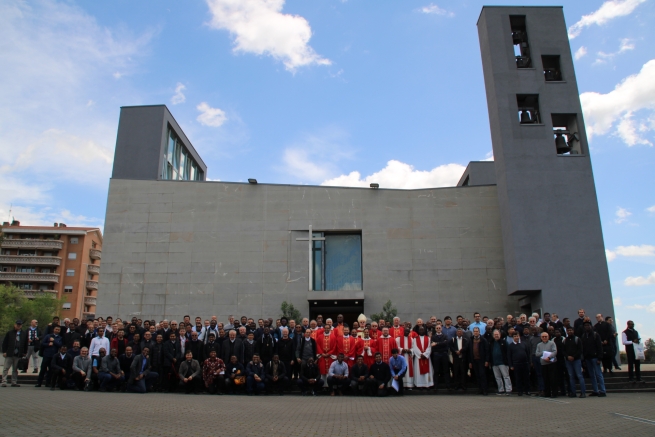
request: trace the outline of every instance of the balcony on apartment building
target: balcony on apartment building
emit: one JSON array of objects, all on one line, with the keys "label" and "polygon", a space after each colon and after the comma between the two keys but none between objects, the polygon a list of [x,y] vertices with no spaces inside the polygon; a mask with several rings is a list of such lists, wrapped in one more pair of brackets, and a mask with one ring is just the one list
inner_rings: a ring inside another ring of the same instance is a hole
[{"label": "balcony on apartment building", "polygon": [[45,282],[58,283],[60,274],[54,273],[46,273],[24,272],[0,272],[0,281],[17,282]]},{"label": "balcony on apartment building", "polygon": [[94,296],[85,296],[84,299],[84,304],[86,305],[95,306],[97,301],[97,298]]},{"label": "balcony on apartment building", "polygon": [[61,250],[63,247],[63,241],[59,240],[52,240],[30,239],[9,239],[5,238],[2,242],[1,248],[35,249],[54,250]]},{"label": "balcony on apartment building", "polygon": [[61,263],[61,257],[51,256],[23,255],[0,255],[0,264],[25,265],[48,265],[59,266]]},{"label": "balcony on apartment building", "polygon": [[91,259],[96,260],[101,260],[101,250],[97,249],[90,249],[90,253],[89,254]]},{"label": "balcony on apartment building", "polygon": [[87,280],[86,282],[86,286],[87,290],[97,290],[98,288],[98,281]]},{"label": "balcony on apartment building", "polygon": [[88,274],[97,275],[99,274],[100,270],[100,266],[96,264],[89,264],[87,268],[87,270]]},{"label": "balcony on apartment building", "polygon": [[57,290],[43,289],[36,290],[32,289],[23,289],[22,291],[25,297],[29,299],[42,296],[48,296],[54,298],[58,297],[57,296]]}]

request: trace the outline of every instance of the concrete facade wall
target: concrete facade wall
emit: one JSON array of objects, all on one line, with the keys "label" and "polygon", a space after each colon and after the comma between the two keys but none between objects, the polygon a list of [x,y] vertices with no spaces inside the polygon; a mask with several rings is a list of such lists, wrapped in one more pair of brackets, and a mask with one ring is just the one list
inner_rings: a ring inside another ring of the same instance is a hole
[{"label": "concrete facade wall", "polygon": [[134,314],[156,319],[198,315],[204,318],[214,314],[223,320],[231,313],[253,317],[280,315],[280,303],[286,299],[308,315],[308,244],[295,239],[307,236],[309,224],[316,231],[361,231],[365,314],[379,312],[386,301],[391,299],[403,320],[414,320],[418,317],[466,314],[482,311],[491,316],[517,312],[517,298],[507,296],[496,186],[415,190],[395,190],[205,182],[146,181],[113,179],[110,184],[107,210],[98,314],[124,317]]},{"label": "concrete facade wall", "polygon": [[[579,307],[585,308],[588,314],[613,314],[612,298],[594,181],[566,24],[561,7],[483,7],[478,26],[496,172],[499,208],[501,219],[508,293],[531,296],[531,308],[571,315]],[[551,114],[576,114],[578,122],[578,133],[581,140],[582,154],[569,156],[556,154]],[[525,15],[533,68],[519,69],[516,65],[511,33],[510,15]],[[538,94],[541,124],[519,124],[517,94]],[[559,55],[563,81],[545,82],[541,55]]]},{"label": "concrete facade wall", "polygon": [[469,186],[492,185],[496,185],[496,180],[495,163],[492,161],[470,161],[457,184],[457,186]]}]

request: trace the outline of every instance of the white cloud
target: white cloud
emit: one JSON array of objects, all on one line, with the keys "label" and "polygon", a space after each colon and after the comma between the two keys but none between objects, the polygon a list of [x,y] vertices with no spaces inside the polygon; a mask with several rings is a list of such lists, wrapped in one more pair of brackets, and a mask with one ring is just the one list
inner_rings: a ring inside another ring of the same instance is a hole
[{"label": "white cloud", "polygon": [[598,57],[594,63],[594,65],[603,64],[617,56],[624,53],[635,49],[635,45],[632,39],[624,38],[622,40],[618,51],[610,53],[607,53],[600,51],[597,53]]},{"label": "white cloud", "polygon": [[651,213],[655,213],[655,205],[652,206],[647,208],[646,207],[646,211],[650,212]]},{"label": "white cloud", "polygon": [[605,249],[607,262],[610,262],[614,260],[617,256],[616,252],[613,251],[608,249]]},{"label": "white cloud", "polygon": [[345,160],[353,159],[354,151],[348,143],[349,134],[336,126],[329,126],[316,133],[306,134],[292,144],[285,148],[283,156],[284,167],[279,169],[303,182],[319,183],[339,173],[338,162]]},{"label": "white cloud", "polygon": [[[622,81],[609,93],[603,94],[596,92],[586,92],[581,94],[580,98],[584,113],[588,135],[590,139],[595,135],[604,135],[611,131],[614,124],[618,121],[618,126],[614,133],[618,136],[629,146],[640,144],[652,145],[651,141],[644,138],[644,133],[655,131],[655,122],[652,121],[655,108],[655,58],[645,63],[639,73],[629,76]],[[639,111],[648,111],[651,118],[645,120],[637,121],[638,127],[632,117]]]},{"label": "white cloud", "polygon": [[585,56],[588,52],[586,47],[585,46],[581,46],[574,54],[575,60],[578,60]]},{"label": "white cloud", "polygon": [[446,16],[453,17],[454,13],[442,8],[432,3],[430,4],[422,7],[418,9],[418,11],[425,14],[429,14]]},{"label": "white cloud", "polygon": [[406,189],[429,188],[451,186],[455,186],[466,168],[459,164],[449,164],[438,166],[431,170],[427,171],[416,170],[413,166],[396,160],[389,160],[386,167],[377,172],[363,178],[359,171],[354,171],[346,175],[342,175],[322,182],[321,185],[366,187],[371,183],[379,183],[381,188],[397,188]]},{"label": "white cloud", "polygon": [[616,213],[615,212],[616,217],[615,222],[619,224],[623,223],[623,222],[627,221],[628,217],[632,215],[632,213],[626,209],[621,207],[618,207]]},{"label": "white cloud", "polygon": [[171,98],[171,102],[174,106],[175,105],[186,102],[186,98],[183,92],[186,88],[182,83],[178,82],[175,89],[175,93]]},{"label": "white cloud", "polygon": [[489,152],[488,152],[485,157],[486,158],[481,161],[494,161],[494,157],[493,150]]},{"label": "white cloud", "polygon": [[627,277],[624,281],[624,285],[629,286],[642,286],[655,284],[655,271],[646,277],[641,276],[633,277]]},{"label": "white cloud", "polygon": [[197,118],[198,122],[205,126],[216,127],[220,127],[227,119],[226,115],[224,111],[218,108],[213,108],[209,106],[206,102],[201,102],[196,108],[200,113]]},{"label": "white cloud", "polygon": [[655,256],[655,246],[651,245],[641,245],[639,246],[633,245],[629,246],[620,246],[615,249],[616,253],[621,256],[632,257],[644,257]]},{"label": "white cloud", "polygon": [[614,306],[622,306],[622,301],[620,297],[616,297],[618,298],[614,298],[613,301]]},{"label": "white cloud", "polygon": [[318,55],[308,43],[312,35],[312,30],[307,20],[301,16],[281,13],[286,0],[206,0],[212,17],[209,25],[214,28],[228,30],[234,38],[234,52],[240,52],[271,56],[275,59],[283,62],[287,70],[294,72],[298,67],[313,65],[330,65],[331,61]]},{"label": "white cloud", "polygon": [[585,27],[588,27],[595,24],[601,26],[618,17],[629,15],[635,10],[638,5],[645,2],[647,0],[608,0],[603,3],[599,9],[587,15],[585,15],[576,23],[569,27],[569,38],[573,39],[579,35]]}]

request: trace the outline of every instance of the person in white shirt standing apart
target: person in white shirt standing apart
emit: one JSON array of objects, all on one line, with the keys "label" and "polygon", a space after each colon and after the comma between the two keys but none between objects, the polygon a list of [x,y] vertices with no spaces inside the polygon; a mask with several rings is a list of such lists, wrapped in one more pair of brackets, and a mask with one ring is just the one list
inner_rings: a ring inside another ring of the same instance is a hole
[{"label": "person in white shirt standing apart", "polygon": [[110,350],[110,343],[108,338],[104,336],[104,329],[100,326],[97,331],[97,336],[92,339],[89,348],[89,354],[94,358],[99,357],[99,352],[102,347],[106,351]]}]

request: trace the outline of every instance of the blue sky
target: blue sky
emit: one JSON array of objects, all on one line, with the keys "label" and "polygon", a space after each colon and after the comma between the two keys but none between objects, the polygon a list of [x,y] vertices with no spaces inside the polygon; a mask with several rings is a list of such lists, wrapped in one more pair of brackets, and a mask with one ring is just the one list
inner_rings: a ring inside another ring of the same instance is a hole
[{"label": "blue sky", "polygon": [[[476,23],[483,1],[259,0],[131,1],[95,2],[2,0],[0,10],[0,138],[0,214],[6,221],[10,214],[25,224],[103,225],[107,191],[120,106],[166,103],[209,167],[208,178],[241,182],[252,176],[263,182],[311,184],[367,185],[372,179],[383,186],[405,188],[454,185],[468,161],[491,158],[491,145]],[[614,0],[610,1],[543,1],[538,4],[563,5],[576,63],[576,71],[587,125],[616,310],[621,328],[632,317],[646,336],[655,337],[655,324],[647,322],[655,313],[655,146],[655,0]]]}]

